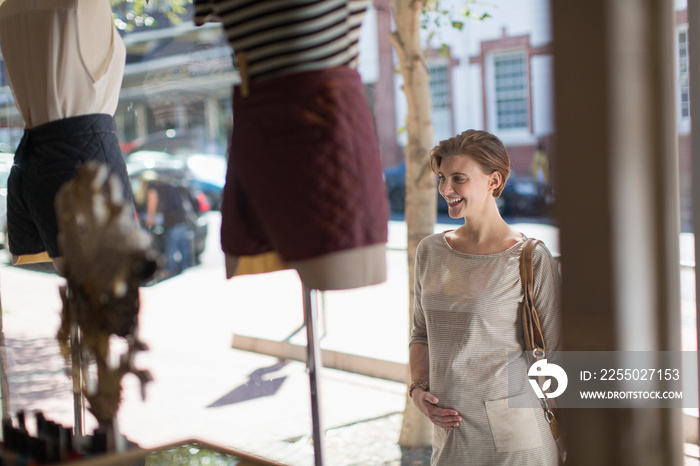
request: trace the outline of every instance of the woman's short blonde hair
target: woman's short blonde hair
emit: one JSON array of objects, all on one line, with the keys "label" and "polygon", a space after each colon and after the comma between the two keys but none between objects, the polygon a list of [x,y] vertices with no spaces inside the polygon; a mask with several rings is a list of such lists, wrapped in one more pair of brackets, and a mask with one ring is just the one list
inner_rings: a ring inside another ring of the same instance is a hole
[{"label": "woman's short blonde hair", "polygon": [[495,172],[500,172],[502,179],[502,183],[493,193],[493,197],[500,197],[510,173],[511,167],[510,158],[504,145],[500,139],[487,131],[479,130],[468,130],[456,136],[442,141],[430,151],[430,167],[437,174],[442,162],[446,158],[461,155],[471,156],[482,168],[485,174],[489,175]]}]

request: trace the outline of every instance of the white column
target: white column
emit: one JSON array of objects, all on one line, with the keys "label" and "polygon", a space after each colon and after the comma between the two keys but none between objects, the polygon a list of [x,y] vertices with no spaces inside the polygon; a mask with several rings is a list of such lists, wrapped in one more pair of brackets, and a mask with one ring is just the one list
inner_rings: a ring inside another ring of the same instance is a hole
[{"label": "white column", "polygon": [[175,123],[176,129],[187,129],[187,120],[188,116],[186,107],[182,104],[176,103],[174,108],[175,112]]},{"label": "white column", "polygon": [[[680,350],[679,234],[678,179],[674,97],[673,1],[661,0],[593,0],[585,2],[552,1],[555,93],[558,219],[560,225],[563,281],[564,342],[566,350],[637,351]],[[681,465],[683,456],[682,413],[671,409],[569,409],[561,414],[570,445],[568,465]]]},{"label": "white column", "polygon": [[[695,116],[695,120],[691,120],[691,140],[692,180],[700,180],[700,131],[695,129],[700,127],[698,123],[700,116],[700,87],[695,85],[698,81],[697,77],[700,76],[700,0],[687,0],[689,32],[689,56],[690,76],[696,76],[695,80],[690,80],[690,103],[691,117]],[[695,262],[696,296],[700,296],[700,273],[698,273],[698,264],[700,264],[700,222],[700,187],[700,182],[692,181],[692,204],[693,230],[695,234]],[[700,319],[696,319],[696,339],[700,334]],[[697,297],[696,299],[696,316],[697,314]]]},{"label": "white column", "polygon": [[139,102],[134,104],[135,119],[136,125],[136,137],[140,139],[145,139],[148,134],[148,126],[147,122],[148,120],[147,115],[148,107],[145,102]]},{"label": "white column", "polygon": [[205,104],[205,120],[207,139],[208,144],[209,143],[217,142],[220,129],[219,120],[219,112],[218,99],[211,97],[206,99]]}]

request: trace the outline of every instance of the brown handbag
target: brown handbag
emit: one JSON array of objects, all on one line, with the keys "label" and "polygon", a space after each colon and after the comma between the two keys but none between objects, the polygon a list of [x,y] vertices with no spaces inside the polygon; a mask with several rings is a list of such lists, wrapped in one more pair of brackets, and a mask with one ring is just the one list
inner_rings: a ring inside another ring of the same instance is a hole
[{"label": "brown handbag", "polygon": [[[530,366],[541,359],[545,358],[546,352],[545,340],[540,321],[534,302],[534,279],[533,258],[536,245],[543,242],[532,238],[527,238],[524,242],[521,253],[520,262],[520,273],[524,296],[522,310],[522,317],[527,358]],[[565,434],[559,427],[558,421],[550,408],[546,397],[539,399],[551,431],[557,445],[561,462],[565,462],[567,453],[565,442]]]}]

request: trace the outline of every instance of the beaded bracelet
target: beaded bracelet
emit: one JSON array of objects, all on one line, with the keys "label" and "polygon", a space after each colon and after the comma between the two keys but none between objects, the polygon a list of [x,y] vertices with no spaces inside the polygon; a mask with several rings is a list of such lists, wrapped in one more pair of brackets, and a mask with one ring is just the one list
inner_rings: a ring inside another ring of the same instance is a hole
[{"label": "beaded bracelet", "polygon": [[412,399],[412,393],[415,388],[420,388],[424,391],[429,391],[429,383],[426,381],[421,382],[415,381],[413,381],[409,387],[408,394],[410,399],[411,397]]}]

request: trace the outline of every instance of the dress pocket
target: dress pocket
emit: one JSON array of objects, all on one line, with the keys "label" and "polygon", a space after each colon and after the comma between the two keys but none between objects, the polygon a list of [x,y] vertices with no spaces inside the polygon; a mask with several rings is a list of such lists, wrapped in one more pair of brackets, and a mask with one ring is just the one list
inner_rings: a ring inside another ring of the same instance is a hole
[{"label": "dress pocket", "polygon": [[534,411],[534,408],[515,408],[509,407],[509,399],[513,406],[527,406],[527,404],[526,395],[519,395],[515,397],[486,401],[486,409],[497,452],[512,452],[533,449],[542,446],[542,442]]},{"label": "dress pocket", "polygon": [[438,449],[442,449],[446,443],[447,437],[447,431],[440,427],[434,425],[433,432],[433,447]]}]

